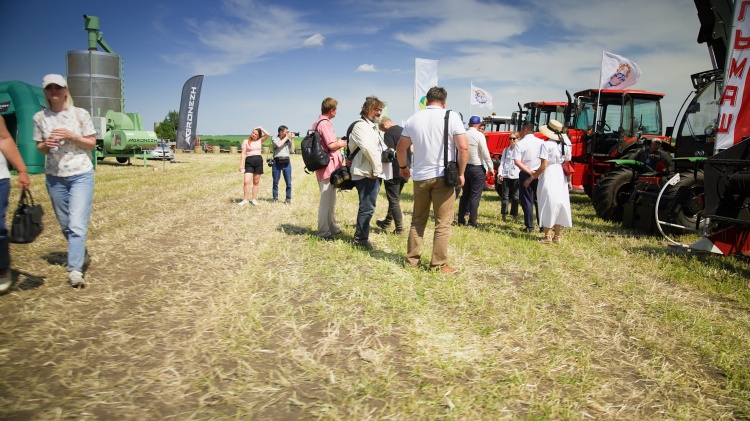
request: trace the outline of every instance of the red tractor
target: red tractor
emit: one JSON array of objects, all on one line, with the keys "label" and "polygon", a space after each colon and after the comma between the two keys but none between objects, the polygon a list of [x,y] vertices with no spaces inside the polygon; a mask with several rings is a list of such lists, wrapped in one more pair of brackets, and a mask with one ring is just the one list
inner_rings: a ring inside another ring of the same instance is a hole
[{"label": "red tractor", "polygon": [[606,90],[590,89],[575,93],[575,110],[569,135],[574,146],[573,159],[584,191],[591,197],[598,216],[606,220],[622,220],[625,204],[634,190],[640,175],[653,172],[658,169],[644,166],[633,159],[640,150],[654,138],[662,140],[663,149],[669,153],[673,150],[668,137],[662,135],[662,119],[660,101],[664,94],[639,90]]},{"label": "red tractor", "polygon": [[[564,122],[569,120],[568,114],[571,106],[571,102],[559,102],[541,101],[526,103],[522,106],[518,105],[519,109],[513,113],[511,117],[504,117],[493,115],[485,117],[483,121],[486,125],[485,136],[487,140],[487,145],[491,156],[496,163],[495,174],[497,170],[497,164],[504,150],[509,144],[510,131],[518,131],[523,124],[530,122],[534,124],[535,135],[545,140],[545,136],[538,132],[540,126],[544,125],[552,119]],[[574,188],[581,188],[580,183],[576,183],[581,179],[574,176]],[[571,139],[574,145],[573,152],[580,150],[580,146],[576,147],[576,139]],[[492,187],[494,182],[488,175],[487,185]]]}]

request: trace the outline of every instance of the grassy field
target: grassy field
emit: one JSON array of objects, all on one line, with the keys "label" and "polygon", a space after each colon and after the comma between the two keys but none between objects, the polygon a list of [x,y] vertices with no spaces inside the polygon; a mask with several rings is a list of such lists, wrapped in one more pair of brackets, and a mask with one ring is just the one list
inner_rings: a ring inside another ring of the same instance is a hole
[{"label": "grassy field", "polygon": [[[750,264],[746,259],[673,253],[658,238],[635,235],[597,219],[586,196],[573,195],[574,228],[565,232],[561,244],[539,244],[537,235],[522,233],[520,224],[500,221],[498,195],[486,191],[480,207],[480,229],[453,227],[449,261],[461,271],[453,276],[403,266],[406,239],[373,229],[374,252],[351,247],[357,205],[356,192],[338,194],[337,216],[345,234],[335,242],[315,238],[318,190],[314,176],[303,173],[300,155],[295,155],[293,204],[272,203],[270,170],[261,179],[260,207],[237,207],[242,191],[238,156],[226,154],[177,154],[178,163],[125,166],[106,161],[97,167],[95,200],[88,241],[92,261],[85,274],[90,286],[78,291],[67,286],[65,275],[65,243],[50,208],[42,175],[32,176],[34,197],[44,205],[46,230],[32,245],[12,245],[13,288],[0,298],[0,419],[272,419],[362,420],[367,419],[618,419],[749,419],[750,411]],[[407,183],[402,203],[410,221],[413,184]],[[375,219],[384,217],[386,200],[381,192]],[[432,225],[428,225],[425,260],[429,259]]]}]

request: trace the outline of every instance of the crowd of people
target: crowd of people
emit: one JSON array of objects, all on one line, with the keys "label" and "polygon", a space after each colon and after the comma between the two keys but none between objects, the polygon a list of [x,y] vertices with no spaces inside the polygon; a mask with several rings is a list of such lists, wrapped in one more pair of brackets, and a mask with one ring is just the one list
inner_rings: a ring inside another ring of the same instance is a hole
[{"label": "crowd of people", "polygon": [[[360,118],[351,125],[346,137],[337,137],[331,121],[337,115],[338,101],[332,97],[322,100],[320,115],[310,127],[319,132],[322,148],[329,157],[328,165],[315,171],[320,193],[316,236],[329,241],[343,233],[336,219],[336,188],[331,182],[331,174],[344,165],[348,166],[359,200],[353,245],[369,251],[376,247],[370,239],[370,227],[381,185],[385,185],[385,195],[388,203],[386,217],[374,222],[381,230],[397,235],[408,234],[405,262],[410,267],[420,266],[424,232],[432,210],[435,225],[432,254],[428,267],[443,273],[453,273],[457,270],[448,264],[448,247],[453,223],[476,228],[480,201],[486,180],[495,168],[487,147],[483,124],[479,116],[470,116],[467,130],[459,113],[446,109],[447,91],[441,87],[433,87],[426,93],[426,107],[409,118],[402,127],[381,115],[386,104],[375,96],[367,97],[361,108]],[[91,151],[96,147],[95,131],[89,111],[75,107],[65,77],[55,74],[45,75],[42,83],[47,107],[34,115],[34,139],[40,152],[45,155],[45,182],[55,215],[68,245],[67,262],[68,283],[74,287],[85,287],[84,268],[88,259],[86,240],[93,199],[94,179]],[[533,232],[537,222],[544,234],[542,242],[560,242],[560,228],[572,226],[568,192],[569,180],[562,171],[562,163],[570,159],[570,142],[561,124],[553,120],[540,129],[551,141],[547,143],[533,135],[533,125],[524,124],[519,132],[512,132],[509,145],[500,158],[495,182],[502,197],[501,214],[504,221],[508,212],[515,221],[520,201],[526,231]],[[266,165],[272,168],[273,179],[273,203],[279,200],[278,187],[282,174],[285,182],[285,203],[292,203],[292,169],[289,155],[295,152],[294,135],[282,124],[271,140],[274,155],[264,163],[261,144],[271,136],[262,126],[255,127],[241,145],[240,171],[243,175],[243,198],[238,205],[258,205],[259,184]],[[10,184],[10,174],[5,163],[9,162],[18,173],[18,187],[27,190],[30,184],[28,173],[12,137],[0,118],[0,210],[7,213]],[[12,284],[7,228],[4,217],[0,227],[0,293]],[[411,226],[405,226],[400,197],[404,186],[410,178],[414,182]],[[451,162],[457,169],[457,183],[446,179],[446,167]],[[644,162],[662,159],[656,151],[643,157]],[[460,193],[457,218],[455,202]]]},{"label": "crowd of people", "polygon": [[[309,129],[319,133],[322,148],[329,157],[328,165],[315,171],[320,193],[318,212],[317,237],[326,240],[335,239],[342,231],[336,220],[336,188],[331,181],[331,175],[342,166],[347,166],[358,195],[359,203],[352,245],[371,251],[376,247],[370,239],[370,228],[382,183],[388,203],[386,216],[374,223],[380,229],[397,235],[408,234],[405,262],[410,266],[420,266],[424,232],[432,210],[435,226],[432,255],[428,267],[446,274],[457,271],[448,264],[448,246],[453,224],[477,228],[479,205],[487,180],[495,178],[496,188],[502,199],[500,214],[504,222],[508,215],[516,222],[520,203],[523,212],[524,230],[533,233],[538,226],[544,243],[560,243],[561,228],[572,226],[569,195],[570,176],[563,174],[562,163],[571,159],[571,144],[561,124],[553,119],[539,130],[552,141],[547,142],[534,135],[534,124],[524,123],[519,131],[510,132],[509,144],[494,164],[484,134],[484,124],[479,116],[471,116],[466,129],[459,113],[446,110],[447,92],[443,87],[433,87],[426,93],[426,109],[412,115],[401,128],[389,118],[381,115],[386,104],[375,96],[367,97],[361,108],[360,118],[350,125],[346,136],[336,137],[331,120],[337,116],[338,100],[329,97],[322,101],[320,114]],[[244,198],[239,205],[257,204],[258,185],[263,169],[260,145],[269,135],[262,127],[256,127],[243,143],[240,170],[244,172]],[[273,202],[278,201],[278,183],[282,172],[286,183],[286,203],[291,202],[291,168],[288,154],[294,151],[293,139],[287,127],[282,125],[272,140],[273,160],[267,164],[273,168]],[[400,199],[404,185],[411,178],[415,184],[411,226],[405,227]],[[458,185],[449,185],[445,178],[446,163],[453,161],[458,166]],[[459,202],[457,213],[455,203]]]}]

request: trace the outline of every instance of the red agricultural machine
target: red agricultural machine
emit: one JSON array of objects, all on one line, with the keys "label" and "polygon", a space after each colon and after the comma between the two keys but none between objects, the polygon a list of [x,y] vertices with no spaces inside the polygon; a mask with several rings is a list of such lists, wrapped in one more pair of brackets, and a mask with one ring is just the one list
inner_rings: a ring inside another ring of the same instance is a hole
[{"label": "red agricultural machine", "polygon": [[657,226],[661,232],[662,226],[701,233],[704,238],[690,245],[680,244],[665,236],[672,242],[693,250],[729,255],[736,254],[750,256],[750,106],[739,92],[748,92],[749,53],[746,45],[750,34],[750,21],[746,18],[750,10],[750,1],[712,0],[694,0],[701,25],[697,41],[708,45],[713,70],[692,75],[694,90],[674,132],[676,174],[664,188],[656,200],[666,201],[673,214],[680,216],[675,223],[657,216]]},{"label": "red agricultural machine", "polygon": [[581,177],[580,182],[584,190],[591,198],[598,217],[607,220],[621,221],[626,204],[636,187],[638,180],[646,176],[659,178],[665,173],[664,168],[653,168],[634,160],[637,153],[645,147],[654,139],[661,139],[664,150],[671,152],[672,147],[668,137],[662,135],[662,119],[660,102],[664,94],[639,90],[606,90],[590,89],[575,93],[575,110],[569,135],[574,146],[573,160]]},{"label": "red agricultural machine", "polygon": [[[567,101],[549,101],[529,102],[520,107],[509,120],[509,128],[504,131],[486,130],[489,151],[494,158],[499,158],[504,148],[508,146],[510,130],[517,130],[524,122],[531,122],[538,137],[545,138],[539,131],[539,127],[554,119],[563,123],[570,128],[568,135],[572,144],[572,159],[576,170],[573,176],[573,189],[579,191],[585,191],[592,199],[599,215],[606,219],[621,218],[624,203],[633,189],[633,183],[639,174],[647,172],[648,168],[642,168],[632,159],[650,138],[665,139],[665,149],[670,150],[669,143],[662,134],[662,122],[660,104],[663,94],[636,90],[615,91],[591,89],[575,93],[575,101],[566,91]],[[621,174],[624,168],[632,168],[628,182],[607,183],[598,196],[593,194],[601,176],[617,168]],[[491,124],[495,116],[485,117],[488,128],[497,128]],[[595,115],[597,108],[599,113],[599,125],[595,128]]]},{"label": "red agricultural machine", "polygon": [[[570,101],[566,102],[539,101],[526,103],[522,106],[518,103],[518,111],[513,112],[511,117],[504,117],[493,115],[484,117],[483,121],[486,125],[485,135],[489,151],[493,160],[499,160],[504,149],[510,144],[509,139],[511,131],[518,131],[523,123],[530,122],[534,124],[535,135],[541,138],[546,139],[538,130],[540,126],[545,125],[552,119],[564,122],[569,120]],[[573,184],[575,188],[582,189],[580,183],[581,175],[574,175]],[[572,139],[573,145],[573,153],[582,148],[576,144],[578,139]],[[488,179],[488,185],[493,181]]]}]

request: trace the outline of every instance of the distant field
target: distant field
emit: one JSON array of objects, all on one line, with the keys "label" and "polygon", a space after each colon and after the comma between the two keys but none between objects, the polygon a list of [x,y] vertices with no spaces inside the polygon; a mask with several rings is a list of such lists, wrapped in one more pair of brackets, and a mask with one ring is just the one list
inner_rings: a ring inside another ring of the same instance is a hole
[{"label": "distant field", "polygon": [[[239,146],[244,139],[247,138],[247,135],[213,135],[209,136],[202,136],[201,139],[207,142],[211,145],[218,145],[223,147],[234,146]],[[295,140],[295,148],[299,147],[302,137],[296,137]],[[271,142],[270,138],[264,142],[264,146],[270,146]]]}]

